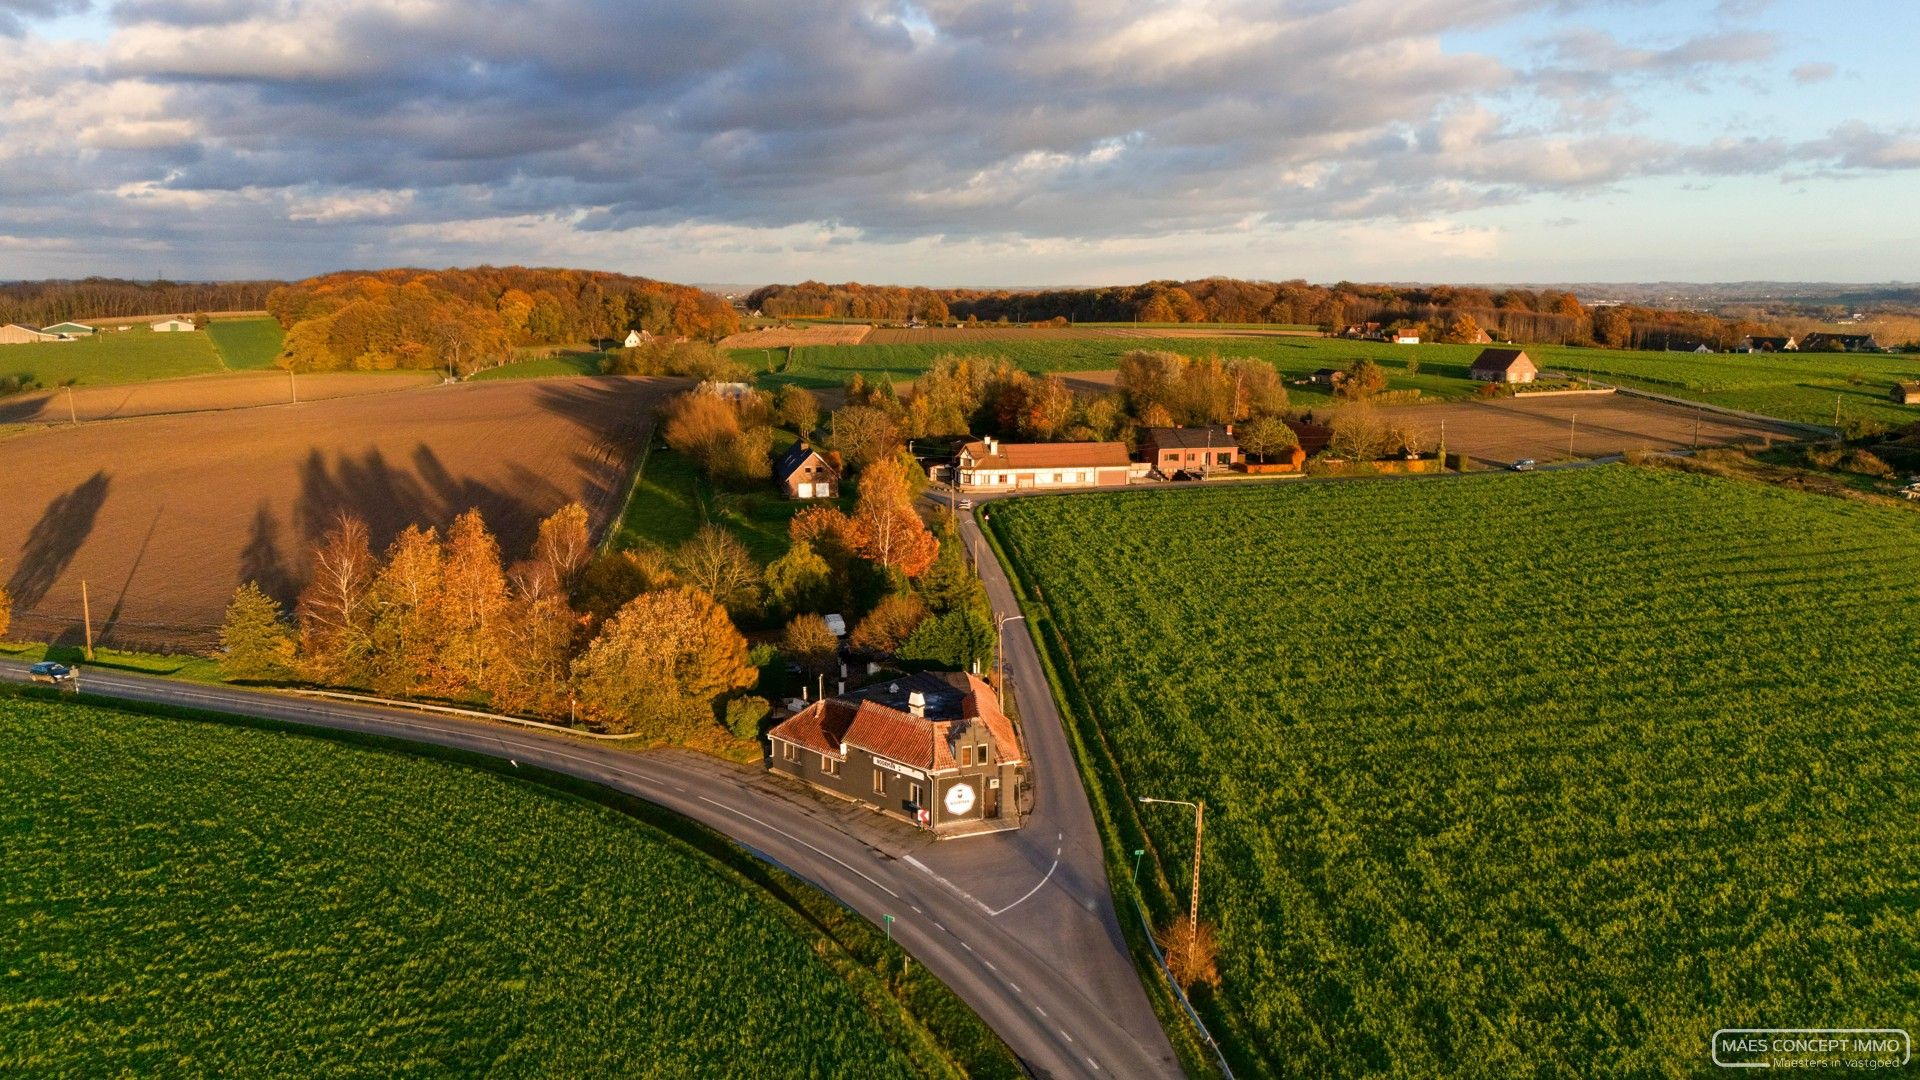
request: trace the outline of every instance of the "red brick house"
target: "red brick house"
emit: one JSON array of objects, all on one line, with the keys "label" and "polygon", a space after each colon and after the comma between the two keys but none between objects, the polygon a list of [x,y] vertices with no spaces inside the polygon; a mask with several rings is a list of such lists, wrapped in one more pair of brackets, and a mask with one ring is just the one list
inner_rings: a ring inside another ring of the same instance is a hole
[{"label": "red brick house", "polygon": [[1146,462],[1165,475],[1170,476],[1179,471],[1198,472],[1227,469],[1244,462],[1244,456],[1235,438],[1232,424],[1201,427],[1148,428],[1140,435],[1139,459]]},{"label": "red brick house", "polygon": [[772,471],[775,481],[781,485],[790,499],[830,499],[838,496],[838,473],[828,461],[805,442],[794,443],[776,462]]},{"label": "red brick house", "polygon": [[1523,350],[1510,348],[1490,348],[1482,351],[1470,367],[1470,375],[1475,380],[1498,383],[1532,383],[1538,376],[1538,368]]},{"label": "red brick house", "polygon": [[938,833],[995,822],[1018,826],[1017,792],[1025,772],[1024,753],[1009,719],[1002,713],[993,690],[977,676],[961,672],[920,672],[815,702],[769,731],[768,769]]}]

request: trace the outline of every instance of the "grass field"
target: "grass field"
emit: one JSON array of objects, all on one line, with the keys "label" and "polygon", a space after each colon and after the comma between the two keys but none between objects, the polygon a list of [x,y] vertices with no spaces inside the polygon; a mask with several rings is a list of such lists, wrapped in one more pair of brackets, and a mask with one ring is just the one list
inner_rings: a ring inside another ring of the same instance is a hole
[{"label": "grass field", "polygon": [[[681,837],[607,807],[478,768],[302,735],[0,696],[0,754],[10,767],[0,818],[9,932],[0,939],[0,1071],[24,1074],[836,1076],[951,1075],[954,1061],[904,1009],[863,953],[888,963],[872,929],[813,924],[814,895],[798,910],[750,880],[752,874],[805,894],[792,879],[717,861]],[[978,1058],[980,1071],[1012,1071],[989,1050]]]},{"label": "grass field", "polygon": [[[814,388],[836,387],[857,372],[871,379],[911,380],[928,369],[939,356],[961,352],[1009,359],[1025,370],[1049,372],[1095,371],[1116,368],[1121,355],[1133,349],[1162,349],[1192,355],[1253,356],[1270,362],[1287,378],[1301,378],[1322,367],[1344,367],[1360,356],[1379,360],[1389,376],[1389,389],[1419,389],[1426,398],[1457,399],[1474,393],[1468,370],[1482,346],[1425,344],[1416,346],[1303,337],[1064,337],[1030,341],[985,338],[962,343],[798,347],[785,371],[764,381],[776,384],[785,380]],[[1620,351],[1531,345],[1527,351],[1541,367],[1802,422],[1832,423],[1838,397],[1845,416],[1867,416],[1893,423],[1920,420],[1920,409],[1895,405],[1887,397],[1888,388],[1897,380],[1920,378],[1920,356],[1904,354],[1854,354],[1706,355]],[[1290,387],[1296,402],[1309,405],[1329,399],[1318,387]],[[1419,360],[1419,374],[1409,376],[1403,370],[1409,357]]]},{"label": "grass field", "polygon": [[1192,818],[1132,804],[1135,796],[1208,800],[1202,916],[1221,928],[1223,988],[1201,1004],[1243,1075],[1395,1076],[1701,1075],[1715,1028],[1777,1024],[1915,1027],[1920,1007],[1920,634],[1913,570],[1920,562],[1920,517],[1905,507],[1872,506],[1713,477],[1613,466],[1558,473],[1325,483],[1011,500],[991,513],[1021,572],[1035,627],[1054,654],[1099,786],[1120,809],[1116,850],[1151,847],[1146,876],[1163,918],[1184,910]]},{"label": "grass field", "polygon": [[216,373],[224,370],[207,332],[155,333],[141,325],[127,331],[102,333],[65,342],[0,345],[0,375],[28,375],[47,388],[71,382],[77,385],[100,385]]},{"label": "grass field", "polygon": [[[669,550],[691,538],[705,523],[714,522],[730,530],[762,566],[783,556],[791,546],[787,529],[793,516],[816,503],[786,499],[771,480],[749,491],[730,491],[716,488],[701,472],[695,460],[657,444],[648,453],[643,472],[626,505],[611,545],[619,551],[647,544]],[[776,453],[792,443],[792,433],[776,431]],[[841,499],[842,509],[851,508],[851,499]]]},{"label": "grass field", "polygon": [[272,367],[283,347],[284,333],[277,320],[270,318],[211,320],[206,329],[221,362],[230,370],[254,370]]}]

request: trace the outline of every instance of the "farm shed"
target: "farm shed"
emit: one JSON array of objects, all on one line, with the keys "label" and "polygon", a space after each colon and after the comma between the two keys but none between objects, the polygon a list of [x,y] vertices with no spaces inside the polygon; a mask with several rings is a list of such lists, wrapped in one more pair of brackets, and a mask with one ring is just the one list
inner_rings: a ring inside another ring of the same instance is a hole
[{"label": "farm shed", "polygon": [[1215,469],[1225,469],[1241,463],[1244,459],[1230,424],[1199,427],[1158,427],[1146,429],[1140,440],[1140,458],[1167,476],[1182,470],[1203,472]]},{"label": "farm shed", "polygon": [[1890,392],[1891,399],[1898,404],[1907,405],[1913,405],[1920,404],[1920,381],[1913,382],[1902,382],[1895,385]]},{"label": "farm shed", "polygon": [[996,821],[1017,827],[1018,811],[1014,796],[1024,771],[1024,757],[1012,724],[999,707],[993,690],[977,676],[962,672],[921,672],[816,701],[770,730],[768,769],[940,834]]},{"label": "farm shed", "polygon": [[1031,444],[1010,444],[991,437],[963,445],[956,460],[956,474],[960,487],[972,489],[1026,489],[1075,486],[1119,486],[1129,482],[1130,460],[1126,445],[1119,442]]},{"label": "farm shed", "polygon": [[781,485],[790,499],[835,498],[838,492],[838,474],[832,465],[804,440],[792,445],[777,459],[773,471],[775,481]]},{"label": "farm shed", "polygon": [[63,322],[41,328],[42,333],[55,335],[65,338],[71,338],[83,336],[90,336],[96,332],[94,327],[74,322]]},{"label": "farm shed", "polygon": [[64,340],[59,335],[46,332],[40,328],[22,324],[10,323],[0,327],[0,344],[21,344],[48,341]]},{"label": "farm shed", "polygon": [[1490,348],[1482,351],[1470,367],[1470,375],[1475,380],[1500,383],[1532,383],[1538,376],[1538,368],[1522,349]]},{"label": "farm shed", "polygon": [[196,329],[194,323],[188,319],[175,317],[150,323],[150,329],[155,332],[190,332]]}]

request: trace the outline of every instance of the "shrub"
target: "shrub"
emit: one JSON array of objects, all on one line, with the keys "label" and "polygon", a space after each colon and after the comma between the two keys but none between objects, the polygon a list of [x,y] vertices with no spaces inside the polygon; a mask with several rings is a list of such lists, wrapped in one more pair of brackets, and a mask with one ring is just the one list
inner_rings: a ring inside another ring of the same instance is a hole
[{"label": "shrub", "polygon": [[734,736],[743,740],[757,739],[760,734],[760,726],[770,711],[770,704],[766,699],[756,696],[747,696],[733,699],[727,702],[725,714],[725,726]]}]

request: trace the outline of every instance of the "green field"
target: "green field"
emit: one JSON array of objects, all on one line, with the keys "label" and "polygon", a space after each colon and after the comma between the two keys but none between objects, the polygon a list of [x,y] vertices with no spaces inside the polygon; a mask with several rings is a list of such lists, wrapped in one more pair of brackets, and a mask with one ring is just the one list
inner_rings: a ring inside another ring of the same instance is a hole
[{"label": "green field", "polygon": [[[196,1075],[891,1076],[954,1073],[953,1060],[900,1005],[881,970],[898,970],[878,934],[809,890],[735,853],[724,863],[675,833],[568,794],[479,768],[304,735],[0,696],[0,757],[9,767],[0,813],[6,931],[0,938],[0,1072],[21,1075]],[[1009,1074],[1012,1065],[970,1013],[940,1019],[975,1031],[964,1057],[974,1072]],[[905,994],[941,1007],[922,984]],[[778,897],[747,876],[778,883]]]},{"label": "green field", "polygon": [[284,333],[277,320],[271,318],[213,319],[206,328],[221,361],[230,370],[255,370],[273,367],[283,347]]},{"label": "green field", "polygon": [[0,345],[0,376],[27,375],[48,388],[71,382],[77,385],[98,385],[216,373],[225,370],[206,332],[155,333],[139,325],[125,332],[105,332],[71,341]]},{"label": "green field", "polygon": [[1164,919],[1184,910],[1192,817],[1132,801],[1139,796],[1208,800],[1202,916],[1220,927],[1223,986],[1200,1003],[1242,1075],[1391,1076],[1700,1076],[1715,1028],[1778,1025],[1915,1027],[1920,1021],[1920,609],[1920,514],[1683,472],[1613,466],[1548,474],[1318,483],[1009,500],[991,518],[1020,570],[1033,622],[1056,665],[1103,804],[1117,808],[1113,852],[1131,851],[1147,829],[1149,898]]},{"label": "green field", "polygon": [[[1380,361],[1389,375],[1389,390],[1419,389],[1426,398],[1455,399],[1471,395],[1476,387],[1467,372],[1483,346],[1426,344],[1415,346],[1306,337],[1141,338],[1089,337],[1026,342],[997,340],[934,344],[819,346],[798,347],[786,371],[764,382],[796,382],[811,388],[837,387],[857,371],[870,379],[911,380],[925,371],[942,355],[958,353],[1005,357],[1029,371],[1062,372],[1110,370],[1124,353],[1135,349],[1162,349],[1192,355],[1252,356],[1268,361],[1291,380],[1323,367],[1344,367],[1363,355]],[[1920,378],[1920,355],[1804,353],[1757,355],[1638,352],[1542,345],[1526,347],[1540,367],[1801,422],[1832,423],[1837,397],[1844,416],[1866,416],[1894,423],[1920,420],[1920,409],[1894,405],[1887,390],[1898,380]],[[1320,387],[1289,387],[1296,403],[1310,405],[1329,400]],[[1419,360],[1419,374],[1407,376],[1403,367],[1410,356]]]},{"label": "green field", "polygon": [[[649,450],[640,477],[626,505],[611,544],[617,551],[645,545],[671,550],[692,537],[705,524],[712,522],[729,529],[762,566],[782,557],[790,547],[789,524],[794,515],[819,502],[791,500],[769,479],[749,490],[735,491],[716,487],[702,473],[695,460],[657,444]],[[794,442],[792,433],[776,429],[774,449],[776,455]],[[852,501],[843,490],[842,509],[851,509]]]}]

